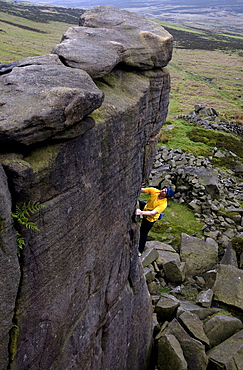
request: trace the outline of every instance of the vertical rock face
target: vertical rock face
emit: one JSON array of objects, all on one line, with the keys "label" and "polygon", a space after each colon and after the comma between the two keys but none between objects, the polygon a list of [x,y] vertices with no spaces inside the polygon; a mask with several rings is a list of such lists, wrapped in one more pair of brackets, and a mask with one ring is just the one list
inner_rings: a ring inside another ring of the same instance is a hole
[{"label": "vertical rock face", "polygon": [[[150,172],[157,141],[156,136],[167,115],[169,87],[169,74],[162,67],[168,63],[172,45],[171,36],[162,28],[139,18],[139,27],[134,26],[134,33],[143,45],[143,59],[161,52],[162,32],[166,58],[159,55],[154,65],[143,68],[135,64],[125,64],[133,57],[131,51],[107,72],[91,76],[88,62],[69,67],[63,55],[58,59],[58,47],[48,56],[29,58],[11,66],[0,66],[4,74],[0,76],[1,90],[1,118],[0,128],[2,175],[5,195],[1,197],[1,231],[14,235],[11,222],[11,193],[14,205],[38,201],[46,206],[40,211],[35,213],[30,219],[39,227],[40,232],[21,229],[26,245],[20,257],[21,278],[17,261],[17,248],[13,235],[6,249],[1,241],[1,249],[7,262],[3,264],[1,274],[8,277],[1,281],[10,298],[2,294],[0,305],[4,309],[8,298],[8,308],[5,312],[4,324],[1,328],[1,347],[0,368],[21,369],[127,369],[146,369],[152,335],[152,308],[140,262],[137,256],[138,227],[133,221],[133,215],[141,184]],[[94,18],[99,25],[99,17],[108,21],[111,13],[123,18],[124,30],[133,20],[133,14],[108,7],[98,7],[88,12],[88,19]],[[131,42],[122,28],[113,32],[119,34],[123,50],[128,50]],[[154,38],[152,52],[144,43],[141,32],[150,34],[152,26]],[[76,50],[82,42],[82,31],[86,30],[84,16],[73,41],[77,41]],[[96,32],[102,33],[100,28],[88,25],[93,34],[90,43],[96,44]],[[119,41],[112,38],[112,23],[107,37],[114,44]],[[96,59],[94,64],[103,68],[105,60]],[[92,48],[86,52],[88,61],[93,59]],[[11,337],[7,335],[11,328],[12,319],[15,325]],[[11,110],[16,98],[16,110]],[[4,208],[4,202],[8,202],[8,207]]]},{"label": "vertical rock face", "polygon": [[8,352],[9,334],[13,324],[12,323],[16,298],[16,293],[19,285],[20,273],[16,250],[16,238],[11,217],[11,196],[8,187],[6,174],[0,164],[0,259],[1,263],[0,276],[0,320],[1,324],[0,349],[0,365],[1,369],[7,369],[8,363]]}]

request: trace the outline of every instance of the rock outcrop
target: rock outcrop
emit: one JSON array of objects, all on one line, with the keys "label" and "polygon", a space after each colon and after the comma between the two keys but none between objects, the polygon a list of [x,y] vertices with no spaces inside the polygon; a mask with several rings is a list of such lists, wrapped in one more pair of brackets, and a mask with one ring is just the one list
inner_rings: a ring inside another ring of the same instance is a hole
[{"label": "rock outcrop", "polygon": [[126,11],[120,11],[112,7],[98,6],[80,17],[80,27],[70,27],[63,36],[62,41],[59,45],[55,46],[52,52],[58,54],[65,65],[86,70],[92,78],[100,78],[107,74],[116,67],[120,63],[127,67],[143,70],[149,70],[166,66],[171,58],[172,48],[172,38],[158,23],[146,20],[136,15]]},{"label": "rock outcrop", "polygon": [[[147,179],[153,163],[158,134],[167,114],[169,87],[169,74],[164,67],[171,57],[172,38],[163,28],[152,22],[114,8],[99,6],[81,16],[80,27],[68,30],[62,41],[50,54],[0,66],[1,96],[0,100],[1,184],[0,224],[1,228],[1,277],[0,316],[1,322],[0,367],[4,369],[120,369],[146,369],[152,340],[152,307],[141,265],[137,256],[138,226],[132,219],[142,181]],[[31,216],[31,220],[41,231],[18,228],[26,243],[18,262],[16,240],[10,211],[29,202],[42,202],[45,207]]]}]

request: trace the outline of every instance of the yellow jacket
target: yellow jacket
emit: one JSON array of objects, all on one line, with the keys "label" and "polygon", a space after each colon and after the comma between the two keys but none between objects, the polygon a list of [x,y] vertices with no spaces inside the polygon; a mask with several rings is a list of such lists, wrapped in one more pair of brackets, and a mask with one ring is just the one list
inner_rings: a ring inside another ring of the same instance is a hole
[{"label": "yellow jacket", "polygon": [[160,213],[164,211],[167,207],[167,198],[159,199],[158,198],[159,193],[160,195],[160,191],[157,189],[152,187],[150,188],[144,188],[144,193],[146,193],[150,195],[150,196],[144,208],[144,211],[151,211],[155,209],[158,213],[152,216],[144,216],[149,222],[153,222],[157,221],[160,215]]}]

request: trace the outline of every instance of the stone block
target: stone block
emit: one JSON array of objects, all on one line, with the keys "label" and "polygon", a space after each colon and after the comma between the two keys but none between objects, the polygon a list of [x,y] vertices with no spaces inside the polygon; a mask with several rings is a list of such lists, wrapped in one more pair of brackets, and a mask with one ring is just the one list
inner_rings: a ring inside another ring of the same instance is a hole
[{"label": "stone block", "polygon": [[162,321],[171,320],[175,315],[177,307],[178,308],[180,304],[180,302],[172,295],[171,295],[164,293],[165,294],[161,294],[160,298],[156,305],[155,310],[161,322]]},{"label": "stone block", "polygon": [[206,334],[209,339],[210,343],[210,347],[214,347],[221,343],[239,331],[243,328],[243,326],[242,322],[238,318],[229,316],[227,315],[215,315],[207,321],[204,325],[204,329]]},{"label": "stone block", "polygon": [[211,349],[206,353],[209,359],[209,366],[214,366],[214,368],[229,370],[236,369],[243,369],[243,330],[235,334],[215,347]]},{"label": "stone block", "polygon": [[184,355],[179,342],[174,335],[168,334],[166,334],[160,338],[158,342],[158,362],[157,360],[159,370],[187,370],[187,363],[184,357]]},{"label": "stone block", "polygon": [[157,250],[155,249],[157,248],[149,248],[145,250],[141,257],[141,261],[144,268],[145,267],[149,266],[152,262],[156,261],[159,255]]},{"label": "stone block", "polygon": [[190,236],[182,232],[180,246],[180,255],[181,261],[186,262],[186,272],[187,276],[199,275],[204,272],[210,269],[216,265],[218,261],[218,245],[213,239],[209,238],[205,240]]},{"label": "stone block", "polygon": [[234,306],[242,310],[243,308],[243,271],[233,266],[229,265],[220,265],[218,269],[215,283],[212,288],[214,295],[214,300],[222,302],[228,305]]},{"label": "stone block", "polygon": [[213,291],[210,289],[208,289],[208,290],[200,292],[195,302],[203,307],[208,308],[211,306],[213,297]]}]

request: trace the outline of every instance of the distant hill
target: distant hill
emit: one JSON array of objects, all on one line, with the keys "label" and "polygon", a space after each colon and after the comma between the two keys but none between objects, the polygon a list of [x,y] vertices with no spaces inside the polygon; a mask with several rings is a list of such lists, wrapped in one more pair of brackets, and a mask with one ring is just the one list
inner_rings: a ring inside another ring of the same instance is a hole
[{"label": "distant hill", "polygon": [[[47,23],[51,21],[55,21],[73,24],[78,24],[78,20],[80,15],[83,11],[79,9],[75,8],[62,7],[52,6],[46,6],[42,4],[37,3],[19,2],[15,1],[11,2],[11,1],[0,0],[0,13],[5,13],[10,15],[19,17],[23,18],[39,23]],[[4,20],[0,18],[0,23]]]},{"label": "distant hill", "polygon": [[[233,32],[238,32],[243,33],[243,1],[221,0],[152,0],[148,1],[140,0],[102,0],[102,3],[98,0],[41,0],[41,3],[74,8],[88,9],[100,4],[112,6],[123,9],[127,9],[131,11],[144,16],[158,19],[163,21],[179,23],[186,25],[195,25],[207,27],[209,29],[216,29],[227,30]],[[35,0],[30,0],[30,2],[35,2]]]}]

